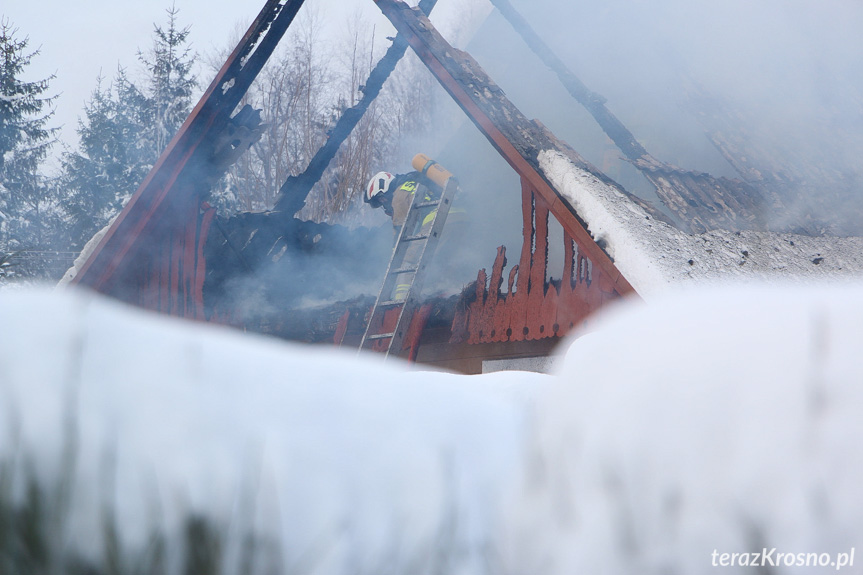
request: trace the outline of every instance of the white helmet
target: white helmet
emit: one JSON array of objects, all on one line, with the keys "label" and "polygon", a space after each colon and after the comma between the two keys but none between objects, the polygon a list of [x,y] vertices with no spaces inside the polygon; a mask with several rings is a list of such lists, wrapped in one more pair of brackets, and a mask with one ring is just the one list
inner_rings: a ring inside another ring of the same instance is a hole
[{"label": "white helmet", "polygon": [[382,197],[388,192],[390,185],[395,178],[393,174],[386,172],[379,172],[370,180],[365,193],[364,201],[375,207],[381,206]]}]

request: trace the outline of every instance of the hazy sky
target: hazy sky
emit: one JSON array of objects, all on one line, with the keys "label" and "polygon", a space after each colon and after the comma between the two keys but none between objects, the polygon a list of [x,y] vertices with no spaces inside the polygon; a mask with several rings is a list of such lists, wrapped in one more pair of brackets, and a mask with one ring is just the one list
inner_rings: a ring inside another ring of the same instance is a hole
[{"label": "hazy sky", "polygon": [[[265,4],[264,0],[137,0],[133,2],[118,2],[114,0],[88,0],[84,3],[61,0],[5,0],[0,13],[17,27],[21,36],[29,36],[31,49],[41,48],[41,54],[35,58],[27,71],[27,79],[36,80],[55,74],[51,92],[61,94],[56,103],[55,125],[63,125],[62,140],[75,146],[77,120],[96,85],[96,79],[100,74],[109,80],[113,78],[119,63],[133,71],[138,64],[137,51],[150,48],[154,23],[165,24],[166,10],[173,2],[179,10],[179,25],[192,27],[190,38],[194,50],[203,55],[225,48],[230,39],[238,36],[237,30],[244,31]],[[314,11],[318,20],[335,32],[345,29],[350,21],[363,21],[375,27],[376,35],[381,41],[394,31],[371,0],[308,0],[300,13]],[[443,32],[452,32],[453,13],[478,15],[480,21],[492,8],[486,0],[439,0],[433,19]],[[200,75],[203,90],[211,79],[209,71]],[[415,5],[418,0],[408,0],[408,4]]]},{"label": "hazy sky", "polygon": [[[610,107],[650,149],[667,160],[710,171],[718,168],[684,154],[694,146],[671,128],[688,118],[679,107],[680,88],[677,77],[683,72],[716,95],[753,106],[759,116],[774,120],[771,129],[788,128],[804,133],[803,141],[816,141],[798,127],[833,125],[833,131],[857,133],[863,113],[863,43],[858,32],[863,28],[863,4],[858,0],[765,0],[754,4],[746,0],[710,3],[681,0],[604,0],[574,0],[565,3],[554,0],[514,0],[557,52],[589,86],[609,98]],[[265,0],[139,0],[135,2],[92,0],[82,3],[54,0],[6,0],[0,10],[41,52],[27,72],[31,80],[56,73],[51,92],[60,92],[54,125],[64,125],[63,140],[74,146],[76,124],[100,74],[110,81],[120,63],[135,71],[137,49],[149,49],[154,21],[163,24],[169,4],[176,1],[181,26],[192,25],[192,47],[202,55],[224,48],[248,25],[263,5]],[[541,97],[561,86],[549,73],[545,83],[526,86],[525,78],[544,67],[526,51],[520,39],[504,23],[495,32],[496,43],[484,53],[476,46],[475,55],[526,114],[538,117],[556,129],[555,119],[570,117],[576,107],[566,96],[559,106],[549,106]],[[376,24],[379,42],[392,31],[371,0],[307,0],[302,12],[316,11],[319,21],[339,32],[351,21],[364,20]],[[448,39],[472,10],[481,17],[492,9],[487,0],[440,0],[432,19]],[[202,89],[211,80],[212,71],[201,72]],[[704,146],[708,145],[699,130],[689,129]]]},{"label": "hazy sky", "polygon": [[[181,26],[191,25],[192,48],[201,54],[223,48],[238,28],[245,30],[264,5],[264,0],[138,0],[134,2],[118,2],[114,0],[89,0],[85,3],[54,0],[35,2],[31,0],[5,0],[0,12],[18,28],[20,36],[29,36],[31,49],[42,49],[27,71],[27,79],[40,79],[56,73],[56,79],[52,81],[52,93],[62,93],[57,102],[55,125],[63,125],[63,139],[74,146],[77,121],[101,74],[107,79],[113,78],[119,63],[133,70],[137,63],[137,51],[149,49],[154,23],[164,24],[167,9],[174,2],[180,11],[179,18]],[[361,11],[363,17],[378,19],[380,15],[370,0],[315,0],[303,8],[312,6],[323,20],[334,23],[343,21]],[[212,78],[200,77],[204,88]]]}]

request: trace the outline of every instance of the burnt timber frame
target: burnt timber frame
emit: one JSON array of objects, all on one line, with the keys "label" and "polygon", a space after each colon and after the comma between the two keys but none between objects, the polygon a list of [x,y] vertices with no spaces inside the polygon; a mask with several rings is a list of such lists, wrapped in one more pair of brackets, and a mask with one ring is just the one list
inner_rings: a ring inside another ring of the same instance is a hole
[{"label": "burnt timber frame", "polygon": [[[292,218],[294,214],[303,208],[305,200],[312,188],[323,176],[324,172],[336,155],[342,143],[354,130],[372,103],[380,93],[386,81],[405,54],[408,46],[403,37],[397,34],[386,53],[371,72],[362,89],[363,96],[354,106],[345,110],[329,133],[325,143],[312,159],[304,172],[296,177],[289,177],[282,186],[274,210],[283,213],[284,218]],[[418,7],[427,17],[439,0],[420,0]]]},{"label": "burnt timber frame", "polygon": [[[594,265],[606,275],[616,293],[622,296],[636,293],[632,286],[616,267],[610,257],[596,243],[567,200],[559,194],[539,170],[537,156],[540,151],[561,148],[542,127],[524,117],[469,55],[454,48],[443,39],[426,17],[399,0],[375,0],[377,5],[409,43],[419,57],[446,90],[501,155],[538,196]],[[581,166],[608,181],[585,161]]]},{"label": "burnt timber frame", "polygon": [[556,281],[548,279],[549,208],[528,181],[522,180],[523,243],[518,263],[510,269],[506,292],[501,291],[507,259],[505,246],[500,246],[489,279],[485,270],[480,270],[475,285],[472,301],[454,314],[452,342],[475,344],[530,341],[563,336],[575,327],[583,324],[591,313],[620,297],[603,272],[595,268],[568,232],[564,231],[564,260],[561,279]]},{"label": "burnt timber frame", "polygon": [[[471,57],[448,44],[425,17],[399,0],[375,0],[377,5],[409,43],[420,59],[493,146],[519,175],[522,189],[523,243],[519,263],[510,270],[507,293],[501,291],[506,255],[505,247],[500,246],[489,283],[485,270],[481,270],[474,285],[466,290],[455,314],[448,342],[444,343],[432,333],[422,334],[417,361],[470,373],[478,373],[483,369],[479,349],[489,357],[513,359],[547,354],[561,337],[606,303],[624,296],[638,295],[601,246],[597,244],[569,201],[555,189],[540,168],[539,153],[546,150],[559,152],[577,166],[635,200],[538,122],[529,120],[508,100],[503,92]],[[548,278],[548,214],[553,215],[563,227],[565,258],[560,281]]]},{"label": "burnt timber frame", "polygon": [[[234,114],[241,100],[291,24],[305,0],[268,0],[264,7],[198,103],[120,215],[116,218],[71,283],[85,286],[144,307],[176,315],[205,320],[202,288],[205,271],[203,245],[216,211],[202,201],[211,184],[228,167],[222,164],[224,133],[248,114]],[[615,297],[636,293],[591,235],[566,198],[559,194],[539,170],[537,154],[542,150],[559,150],[581,167],[608,182],[606,177],[556,140],[542,126],[525,118],[507,99],[476,62],[444,41],[423,13],[395,0],[374,0],[399,31],[399,42],[406,41],[478,128],[521,177],[524,194],[542,214],[552,213],[563,226],[570,245],[566,255],[570,260],[588,258],[606,296]],[[534,285],[534,294],[552,295],[545,280],[546,261],[523,250],[522,260],[530,262],[519,281]],[[287,190],[283,187],[281,200],[293,208],[298,197],[286,198]],[[413,339],[411,356],[416,356],[422,328]],[[603,295],[589,304],[590,311],[607,299]],[[536,303],[526,297],[512,299],[522,305]],[[435,0],[422,0],[420,7],[429,10]],[[573,276],[573,261],[566,267]],[[559,334],[557,328],[543,338]]]},{"label": "burnt timber frame", "polygon": [[[304,0],[268,0],[263,8],[193,110],[123,210],[115,220],[70,284],[86,286],[107,294],[176,315],[203,318],[203,304],[200,290],[203,280],[202,244],[214,212],[207,206],[203,206],[207,218],[199,218],[202,196],[209,188],[207,181],[212,175],[217,137],[228,127],[232,114],[292,22]],[[143,285],[152,293],[136,300],[130,293],[130,285]],[[172,262],[162,270],[158,260],[165,260],[166,253]]]},{"label": "burnt timber frame", "polygon": [[[260,134],[257,130],[261,117],[248,106],[236,113],[239,103],[277,46],[305,0],[268,0],[263,8],[189,116],[130,200],[99,241],[70,284],[82,285],[144,307],[170,314],[207,320],[213,309],[204,305],[204,282],[206,276],[205,246],[211,226],[215,224],[246,271],[253,271],[243,255],[231,242],[215,215],[215,210],[203,201],[212,185]],[[278,229],[259,235],[275,241],[279,235],[296,224],[294,213],[301,209],[310,191],[362,117],[407,49],[407,43],[398,35],[383,58],[378,62],[365,84],[362,98],[351,108],[346,109],[330,132],[325,143],[302,174],[289,177],[282,186],[271,220]],[[438,0],[421,0],[419,8],[428,15]]]}]

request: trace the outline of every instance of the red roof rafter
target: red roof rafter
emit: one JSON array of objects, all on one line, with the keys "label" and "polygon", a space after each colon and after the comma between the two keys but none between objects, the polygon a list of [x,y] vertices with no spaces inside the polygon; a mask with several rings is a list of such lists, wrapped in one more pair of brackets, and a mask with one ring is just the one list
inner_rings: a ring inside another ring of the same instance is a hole
[{"label": "red roof rafter", "polygon": [[550,211],[596,266],[600,268],[620,295],[635,293],[634,289],[616,267],[611,259],[595,242],[567,200],[561,196],[539,171],[536,154],[541,150],[558,148],[541,127],[526,119],[470,56],[454,48],[444,40],[425,16],[399,0],[374,0],[382,11],[405,38],[426,66],[501,155],[523,179],[528,182],[549,207]]}]

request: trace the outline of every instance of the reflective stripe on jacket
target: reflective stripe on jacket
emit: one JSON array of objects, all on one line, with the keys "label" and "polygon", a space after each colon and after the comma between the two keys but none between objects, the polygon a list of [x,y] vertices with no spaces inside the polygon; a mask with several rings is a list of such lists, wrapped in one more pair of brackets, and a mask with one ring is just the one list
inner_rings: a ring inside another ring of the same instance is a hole
[{"label": "reflective stripe on jacket", "polygon": [[[433,201],[432,192],[423,186],[415,179],[409,178],[398,187],[393,194],[392,205],[393,217],[393,226],[397,235],[406,220],[410,208],[413,197],[417,189],[425,189],[424,201]],[[428,214],[423,221],[424,226],[428,220]],[[436,213],[435,209],[432,213]]]}]

